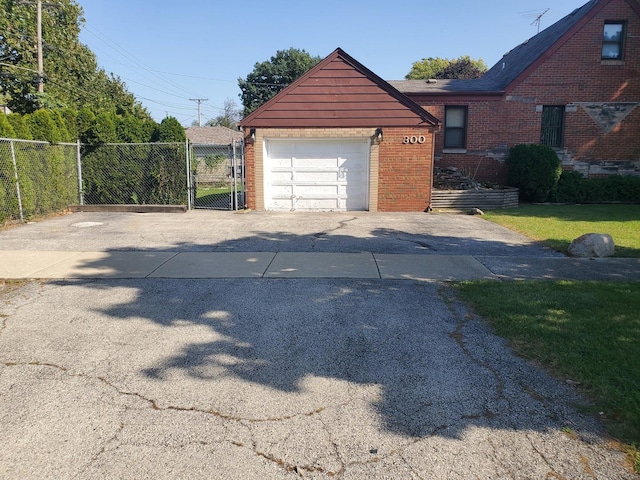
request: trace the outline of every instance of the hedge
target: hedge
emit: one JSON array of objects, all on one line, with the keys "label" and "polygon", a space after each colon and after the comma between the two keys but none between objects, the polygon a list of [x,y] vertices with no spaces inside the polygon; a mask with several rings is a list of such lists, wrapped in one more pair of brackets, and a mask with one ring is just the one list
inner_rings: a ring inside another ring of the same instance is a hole
[{"label": "hedge", "polygon": [[609,202],[628,203],[640,203],[640,176],[626,176],[614,175],[601,178],[585,178],[579,172],[571,171],[566,171],[561,174],[556,190],[550,197],[551,201],[561,203],[605,203]]}]

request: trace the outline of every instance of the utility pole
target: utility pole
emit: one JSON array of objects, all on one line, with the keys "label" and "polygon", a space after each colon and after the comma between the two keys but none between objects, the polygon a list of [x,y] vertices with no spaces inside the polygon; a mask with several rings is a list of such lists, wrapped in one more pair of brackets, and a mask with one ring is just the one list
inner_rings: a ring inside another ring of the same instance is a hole
[{"label": "utility pole", "polygon": [[37,44],[38,66],[38,92],[43,94],[44,90],[44,77],[43,54],[42,31],[42,0],[37,0]]},{"label": "utility pole", "polygon": [[[36,2],[24,1],[20,2],[20,4],[27,5],[37,5],[37,51],[38,73],[37,81],[38,83],[38,93],[44,93],[44,76],[43,53],[42,26],[42,7],[43,5],[42,0],[37,0]],[[48,7],[60,7],[60,5],[44,3],[44,5]]]},{"label": "utility pole", "polygon": [[188,99],[191,101],[197,102],[198,110],[198,123],[200,127],[202,127],[201,108],[201,103],[209,100],[205,98],[195,98],[193,99]]}]

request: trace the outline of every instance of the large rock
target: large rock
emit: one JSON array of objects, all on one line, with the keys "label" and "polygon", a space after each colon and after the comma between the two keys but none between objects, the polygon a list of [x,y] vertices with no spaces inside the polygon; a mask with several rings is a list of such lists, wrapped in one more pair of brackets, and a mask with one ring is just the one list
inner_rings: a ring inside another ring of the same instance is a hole
[{"label": "large rock", "polygon": [[589,258],[594,257],[608,257],[614,254],[615,247],[613,239],[609,234],[590,233],[581,236],[573,240],[568,249],[568,253],[572,256],[577,257],[585,257]]}]

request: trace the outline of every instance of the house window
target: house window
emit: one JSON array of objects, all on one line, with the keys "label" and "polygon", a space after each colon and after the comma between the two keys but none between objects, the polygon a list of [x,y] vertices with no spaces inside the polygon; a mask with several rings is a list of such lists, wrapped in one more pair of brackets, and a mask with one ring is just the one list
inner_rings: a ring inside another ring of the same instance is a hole
[{"label": "house window", "polygon": [[624,36],[625,26],[624,22],[608,22],[604,24],[602,51],[602,60],[622,60],[623,58]]},{"label": "house window", "polygon": [[551,147],[561,147],[562,143],[563,123],[565,106],[543,106],[542,117],[541,138],[540,143]]},{"label": "house window", "polygon": [[445,106],[445,129],[444,148],[451,148],[462,149],[466,148],[466,134],[467,112],[467,107],[463,106]]}]

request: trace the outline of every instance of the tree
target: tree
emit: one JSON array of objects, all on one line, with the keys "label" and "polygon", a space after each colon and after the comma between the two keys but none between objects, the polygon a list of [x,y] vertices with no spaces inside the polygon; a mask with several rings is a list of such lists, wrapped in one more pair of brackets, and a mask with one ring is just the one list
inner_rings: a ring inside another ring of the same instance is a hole
[{"label": "tree", "polygon": [[247,116],[322,60],[319,56],[314,57],[304,50],[291,48],[287,50],[278,51],[270,60],[255,64],[254,70],[247,75],[246,79],[239,78],[238,82],[241,92],[240,97],[244,106],[243,115]]},{"label": "tree", "polygon": [[132,114],[151,117],[117,77],[107,75],[98,65],[96,57],[90,49],[79,41],[80,28],[84,22],[82,7],[74,0],[56,0],[55,5],[47,5],[42,12],[43,53],[45,93],[38,93],[36,34],[36,9],[33,3],[16,0],[0,0],[0,57],[3,63],[0,67],[0,93],[6,96],[8,106],[15,112],[23,114],[31,113],[41,107],[55,109],[68,107],[77,110],[86,107],[97,112],[114,109],[119,114]]},{"label": "tree", "polygon": [[224,103],[223,113],[215,118],[210,120],[205,123],[206,126],[223,126],[232,129],[236,129],[239,120],[240,114],[237,105],[233,99],[227,98]]},{"label": "tree", "polygon": [[158,142],[186,142],[186,137],[185,130],[176,118],[169,116],[163,119],[153,136],[153,141]]},{"label": "tree", "polygon": [[413,63],[411,71],[404,77],[409,80],[432,79],[468,79],[477,78],[487,71],[487,66],[482,59],[474,60],[467,55],[451,60],[445,58],[435,57],[423,58],[421,61]]}]

